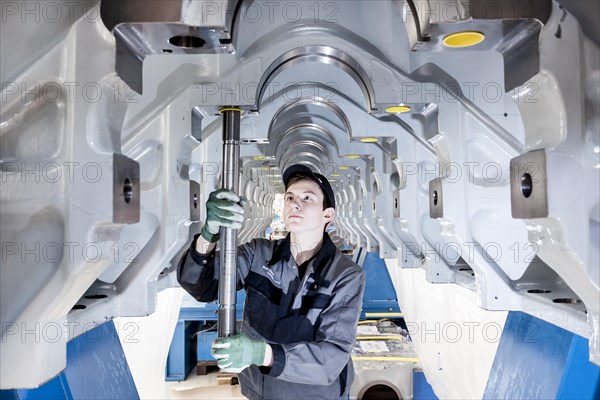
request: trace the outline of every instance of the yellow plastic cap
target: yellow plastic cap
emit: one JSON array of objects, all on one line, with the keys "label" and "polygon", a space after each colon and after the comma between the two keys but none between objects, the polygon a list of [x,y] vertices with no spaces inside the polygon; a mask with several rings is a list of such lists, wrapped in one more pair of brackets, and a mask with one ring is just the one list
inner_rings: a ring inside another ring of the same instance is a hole
[{"label": "yellow plastic cap", "polygon": [[460,48],[472,46],[477,44],[481,42],[485,39],[485,35],[483,33],[475,31],[464,31],[447,35],[443,40],[443,44],[448,47],[456,48]]}]

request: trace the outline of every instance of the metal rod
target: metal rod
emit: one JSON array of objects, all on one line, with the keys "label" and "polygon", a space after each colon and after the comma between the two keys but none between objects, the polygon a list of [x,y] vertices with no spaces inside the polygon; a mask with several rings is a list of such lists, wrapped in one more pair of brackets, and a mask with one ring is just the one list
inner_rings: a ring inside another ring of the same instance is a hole
[{"label": "metal rod", "polygon": [[[237,247],[237,230],[222,227],[220,231],[220,269],[219,292],[218,327],[218,337],[233,336],[236,332],[236,279]],[[222,187],[230,190],[237,194],[239,190],[240,118],[241,110],[233,107],[226,107],[221,110],[223,121],[223,160]]]}]

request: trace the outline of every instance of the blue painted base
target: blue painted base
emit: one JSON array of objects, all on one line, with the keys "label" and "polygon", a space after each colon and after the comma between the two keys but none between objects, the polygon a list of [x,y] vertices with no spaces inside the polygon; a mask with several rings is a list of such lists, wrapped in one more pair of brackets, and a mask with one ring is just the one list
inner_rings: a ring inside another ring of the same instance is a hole
[{"label": "blue painted base", "polygon": [[589,344],[588,340],[573,334],[573,338],[567,358],[565,370],[557,392],[556,399],[600,399],[600,368],[589,361]]},{"label": "blue painted base", "polygon": [[208,332],[204,332],[198,335],[197,340],[197,362],[208,361],[216,361],[216,359],[212,356],[211,351],[211,347],[212,341],[217,338],[217,331],[212,331]]},{"label": "blue painted base", "polygon": [[431,386],[427,380],[422,370],[413,370],[413,400],[438,400],[438,398],[435,394]]},{"label": "blue painted base", "polygon": [[[216,336],[216,332],[201,332],[196,334],[202,325],[208,322],[217,320],[218,312],[218,302],[214,302],[205,304],[205,307],[185,307],[180,309],[179,318],[173,336],[170,347],[165,370],[165,381],[183,381],[196,365],[198,361],[208,361],[214,359],[210,355],[210,350],[212,341]],[[240,321],[243,317],[243,307],[245,300],[245,291],[241,290],[237,292],[236,303],[236,320]]]},{"label": "blue painted base", "polygon": [[196,366],[196,350],[193,339],[200,325],[198,321],[188,321],[179,319],[175,329],[166,362],[166,370],[165,381],[181,381],[185,380],[190,371]]},{"label": "blue painted base", "polygon": [[[379,253],[373,252],[367,252],[362,265],[366,280],[362,306],[361,319],[369,319],[368,314],[375,313],[400,313],[400,309],[397,300],[396,292],[394,288],[384,260],[379,257]],[[362,252],[361,248],[358,255]]]},{"label": "blue painted base", "polygon": [[588,340],[556,326],[522,312],[509,312],[483,398],[528,399],[600,399],[600,368],[589,362]]},{"label": "blue painted base", "polygon": [[52,380],[36,389],[29,389],[7,390],[0,391],[0,399],[23,400],[38,400],[54,399],[58,400],[87,399],[139,399],[138,394],[117,334],[113,321],[111,320],[85,333],[70,341],[67,345],[67,367],[63,372]]}]

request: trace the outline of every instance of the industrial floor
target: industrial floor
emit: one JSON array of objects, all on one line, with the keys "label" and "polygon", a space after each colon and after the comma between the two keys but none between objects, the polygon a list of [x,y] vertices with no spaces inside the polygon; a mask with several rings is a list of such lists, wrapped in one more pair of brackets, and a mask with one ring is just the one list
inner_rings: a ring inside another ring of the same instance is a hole
[{"label": "industrial floor", "polygon": [[239,385],[221,385],[217,384],[217,372],[215,371],[203,376],[196,375],[196,371],[192,370],[186,381],[178,382],[164,382],[161,392],[156,394],[156,398],[167,399],[209,399],[213,400],[246,399],[241,393]]}]

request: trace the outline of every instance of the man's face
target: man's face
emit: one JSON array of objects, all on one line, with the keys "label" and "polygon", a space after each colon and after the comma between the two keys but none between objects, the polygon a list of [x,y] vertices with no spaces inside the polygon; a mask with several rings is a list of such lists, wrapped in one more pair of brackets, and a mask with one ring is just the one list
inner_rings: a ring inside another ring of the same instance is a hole
[{"label": "man's face", "polygon": [[321,189],[317,183],[308,179],[304,179],[294,183],[288,187],[284,197],[284,205],[283,212],[286,229],[290,232],[296,233],[314,231],[316,234],[321,235],[324,227],[327,222],[331,221],[334,215],[334,208],[329,208],[323,211],[323,203],[324,195]]}]

